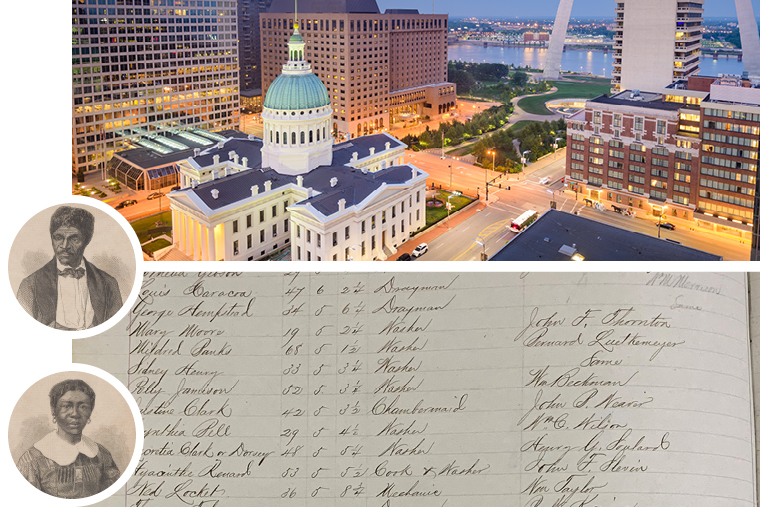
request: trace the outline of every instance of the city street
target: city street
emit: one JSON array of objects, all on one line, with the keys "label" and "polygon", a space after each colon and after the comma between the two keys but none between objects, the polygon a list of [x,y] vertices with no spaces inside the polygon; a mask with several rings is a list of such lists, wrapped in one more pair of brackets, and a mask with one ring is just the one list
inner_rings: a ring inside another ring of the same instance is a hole
[{"label": "city street", "polygon": [[[551,192],[556,193],[557,209],[572,213],[577,211],[581,216],[636,232],[657,236],[656,217],[627,217],[611,211],[601,211],[585,206],[582,195],[578,203],[574,192],[564,190],[561,180],[564,175],[565,165],[564,149],[554,155],[550,155],[526,168],[525,181],[511,181],[503,180],[501,189],[491,187],[488,207],[429,242],[430,251],[419,259],[425,261],[479,261],[483,251],[490,256],[502,248],[514,234],[509,229],[512,220],[528,210],[534,210],[542,214],[549,209],[552,198]],[[723,256],[724,260],[743,261],[749,260],[750,243],[737,237],[698,228],[695,223],[691,229],[679,225],[676,231],[662,229],[661,237],[693,248]],[[470,194],[467,190],[483,186],[485,170],[462,162],[440,159],[438,155],[416,153],[407,160],[430,174],[429,182],[448,190],[450,173],[454,189]],[[545,177],[551,177],[550,185],[543,185],[539,183]],[[449,162],[453,162],[453,171],[449,173]],[[489,171],[489,179],[496,174]],[[447,228],[445,221],[440,227]]]}]

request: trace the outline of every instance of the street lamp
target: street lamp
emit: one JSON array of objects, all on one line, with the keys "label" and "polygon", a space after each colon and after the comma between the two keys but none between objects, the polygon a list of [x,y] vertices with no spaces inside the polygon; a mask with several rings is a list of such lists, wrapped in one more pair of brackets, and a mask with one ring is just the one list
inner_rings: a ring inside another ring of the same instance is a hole
[{"label": "street lamp", "polygon": [[662,217],[665,211],[666,208],[667,210],[667,206],[663,206],[661,209],[659,217],[658,230],[658,239],[662,238],[661,237],[661,232],[662,226],[661,228],[662,221]]},{"label": "street lamp", "polygon": [[482,246],[483,250],[481,254],[481,261],[487,261],[488,257],[487,258],[486,250],[485,239],[481,239],[483,240],[481,241],[480,235],[478,238],[474,239],[475,243],[476,243]]},{"label": "street lamp", "polygon": [[532,152],[529,150],[527,150],[522,153],[521,161],[522,163],[522,167],[523,173],[524,173],[527,160],[525,155]]},{"label": "street lamp", "polygon": [[[485,169],[485,181],[486,199],[486,203],[488,200],[488,176],[487,169]],[[487,152],[493,156],[492,163],[492,168],[495,172],[495,157],[496,153],[495,148],[494,150],[490,150]]]},{"label": "street lamp", "polygon": [[553,146],[555,153],[555,160],[556,158],[557,152],[559,145],[559,141],[563,140],[561,139],[563,138],[556,138],[554,142]]}]

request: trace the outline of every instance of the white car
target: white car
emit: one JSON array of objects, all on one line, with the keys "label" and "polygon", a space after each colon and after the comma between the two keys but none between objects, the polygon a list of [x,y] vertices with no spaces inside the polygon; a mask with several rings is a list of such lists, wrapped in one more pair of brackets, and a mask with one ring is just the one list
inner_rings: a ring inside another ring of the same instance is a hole
[{"label": "white car", "polygon": [[541,178],[539,182],[540,184],[545,185],[549,185],[551,182],[551,177],[547,176],[548,177]]},{"label": "white car", "polygon": [[419,257],[424,254],[428,251],[428,246],[426,243],[422,243],[416,247],[412,253],[412,256],[416,258]]}]

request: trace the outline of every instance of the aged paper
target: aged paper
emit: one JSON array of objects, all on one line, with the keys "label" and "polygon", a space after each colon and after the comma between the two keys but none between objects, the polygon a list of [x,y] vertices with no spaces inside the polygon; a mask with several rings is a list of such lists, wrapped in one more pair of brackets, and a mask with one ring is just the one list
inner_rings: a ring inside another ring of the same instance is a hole
[{"label": "aged paper", "polygon": [[251,506],[482,507],[592,507],[755,506],[754,445],[745,276],[738,274],[527,274],[493,273],[335,274],[146,273],[143,291],[129,318],[103,336],[74,342],[74,360],[103,368],[121,379],[134,395],[144,415],[146,437],[140,466],[115,505],[233,507]]}]

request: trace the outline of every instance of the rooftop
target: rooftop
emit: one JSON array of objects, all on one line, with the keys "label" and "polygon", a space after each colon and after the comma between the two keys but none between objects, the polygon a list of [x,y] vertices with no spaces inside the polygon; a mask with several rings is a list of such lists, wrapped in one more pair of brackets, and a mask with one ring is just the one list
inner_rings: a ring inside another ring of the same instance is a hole
[{"label": "rooftop", "polygon": [[587,105],[601,104],[610,105],[616,105],[673,111],[677,111],[686,107],[684,104],[671,102],[662,101],[662,95],[658,93],[644,92],[638,92],[638,95],[634,95],[634,92],[629,91],[625,91],[610,97],[606,95],[602,95],[596,98],[587,101]]},{"label": "rooftop", "polygon": [[215,145],[219,140],[234,137],[247,137],[247,135],[237,130],[229,130],[213,133],[198,129],[188,130],[178,130],[168,131],[158,134],[145,135],[131,142],[138,147],[117,152],[115,155],[142,169],[149,169],[162,166],[189,158],[196,148],[204,150]]},{"label": "rooftop", "polygon": [[333,165],[347,165],[351,160],[354,152],[358,153],[359,160],[370,156],[370,148],[375,148],[375,154],[385,150],[385,143],[390,142],[390,150],[404,145],[399,140],[392,136],[385,133],[368,136],[358,137],[342,143],[335,145],[333,149]]},{"label": "rooftop", "polygon": [[[380,10],[375,0],[300,0],[298,7],[298,12],[309,13],[375,13],[379,14]],[[293,13],[295,10],[295,0],[274,0],[268,11],[270,13]]]},{"label": "rooftop", "polygon": [[573,214],[555,210],[549,210],[492,257],[490,261],[570,261],[576,253],[580,255],[587,261],[720,261],[722,257],[665,240],[602,223]]}]

